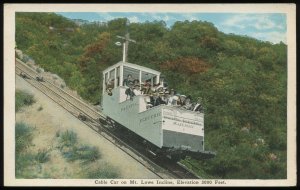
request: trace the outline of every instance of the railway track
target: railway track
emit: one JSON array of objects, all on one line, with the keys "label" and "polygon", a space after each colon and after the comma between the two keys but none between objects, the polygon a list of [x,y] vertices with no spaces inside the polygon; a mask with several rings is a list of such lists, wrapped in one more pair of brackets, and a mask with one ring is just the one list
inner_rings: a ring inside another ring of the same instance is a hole
[{"label": "railway track", "polygon": [[195,174],[182,164],[171,162],[167,159],[159,160],[159,163],[154,163],[158,161],[146,155],[146,152],[142,152],[141,147],[137,148],[134,148],[136,145],[132,139],[125,139],[123,140],[115,133],[106,126],[105,126],[99,122],[99,118],[105,118],[105,116],[98,112],[95,108],[81,100],[68,93],[62,89],[58,87],[51,82],[45,80],[40,82],[35,79],[39,74],[34,70],[21,61],[16,58],[16,74],[20,75],[24,73],[26,77],[22,76],[26,81],[39,90],[55,102],[61,106],[77,118],[80,115],[85,117],[81,121],[109,141],[114,144],[120,149],[141,164],[160,178],[163,179],[173,178],[176,179],[196,179],[200,177]]}]

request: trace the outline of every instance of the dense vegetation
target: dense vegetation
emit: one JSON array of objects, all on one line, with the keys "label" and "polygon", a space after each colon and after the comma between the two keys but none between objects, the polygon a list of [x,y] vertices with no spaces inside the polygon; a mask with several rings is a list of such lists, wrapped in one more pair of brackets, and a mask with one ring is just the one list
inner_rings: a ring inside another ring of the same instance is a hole
[{"label": "dense vegetation", "polygon": [[16,96],[15,99],[15,110],[16,112],[21,110],[22,107],[31,105],[32,104],[36,101],[35,100],[32,94],[29,93],[25,91],[20,90],[16,90],[15,95]]},{"label": "dense vegetation", "polygon": [[[238,179],[269,178],[286,178],[287,122],[287,47],[284,43],[276,44],[261,41],[248,37],[221,33],[212,23],[200,21],[192,21],[176,22],[171,28],[167,28],[163,21],[141,23],[133,23],[128,26],[131,38],[139,43],[130,45],[129,52],[129,62],[145,66],[162,71],[170,86],[181,93],[189,94],[193,97],[203,97],[205,105],[205,111],[206,149],[216,151],[217,155],[213,160],[189,160],[202,168],[197,171],[203,176],[215,178],[234,178]],[[126,19],[116,19],[103,24],[92,23],[79,26],[70,20],[52,13],[16,13],[16,46],[30,56],[42,67],[61,76],[71,88],[75,89],[84,98],[95,103],[101,98],[102,80],[102,70],[122,59],[122,50],[114,44],[118,40],[115,35],[124,35],[126,31]]]}]

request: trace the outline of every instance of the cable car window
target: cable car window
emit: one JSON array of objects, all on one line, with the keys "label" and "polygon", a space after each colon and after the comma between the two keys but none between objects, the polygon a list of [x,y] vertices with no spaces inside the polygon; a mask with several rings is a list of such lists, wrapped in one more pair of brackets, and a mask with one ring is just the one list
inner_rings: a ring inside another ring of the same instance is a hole
[{"label": "cable car window", "polygon": [[121,66],[117,67],[116,75],[117,85],[118,86],[120,86],[120,67]]},{"label": "cable car window", "polygon": [[114,83],[115,79],[115,69],[111,70],[109,73],[109,77],[107,81],[107,88],[109,88],[113,89],[115,87]]},{"label": "cable car window", "polygon": [[106,89],[106,85],[108,80],[108,73],[105,73],[104,80],[105,87]]},{"label": "cable car window", "polygon": [[156,82],[157,78],[157,76],[154,76],[153,79],[153,84],[154,84],[158,83]]},{"label": "cable car window", "polygon": [[114,69],[110,71],[110,77],[108,78],[113,79],[115,78],[115,69]]}]

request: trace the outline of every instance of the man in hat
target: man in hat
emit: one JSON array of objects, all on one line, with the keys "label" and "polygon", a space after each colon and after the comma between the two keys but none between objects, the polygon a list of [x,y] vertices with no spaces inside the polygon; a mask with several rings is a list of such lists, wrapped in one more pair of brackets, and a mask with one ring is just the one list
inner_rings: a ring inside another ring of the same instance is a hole
[{"label": "man in hat", "polygon": [[157,106],[161,104],[166,104],[161,98],[158,93],[154,93],[152,97],[150,97],[150,101],[153,106]]}]

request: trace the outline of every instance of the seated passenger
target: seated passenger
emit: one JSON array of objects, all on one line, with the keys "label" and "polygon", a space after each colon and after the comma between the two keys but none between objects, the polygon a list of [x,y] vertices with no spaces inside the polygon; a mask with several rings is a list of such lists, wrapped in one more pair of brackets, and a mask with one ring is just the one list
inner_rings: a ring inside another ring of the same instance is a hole
[{"label": "seated passenger", "polygon": [[160,85],[160,83],[156,84],[155,83],[151,89],[152,92],[155,93],[153,92],[158,92],[158,88]]},{"label": "seated passenger", "polygon": [[111,79],[111,78],[107,81],[106,86],[106,91],[110,97],[111,95],[112,97],[112,90],[114,87],[114,79]]},{"label": "seated passenger", "polygon": [[126,99],[127,101],[129,97],[130,100],[133,100],[133,98],[135,95],[133,89],[133,85],[129,85],[129,89],[128,87],[125,91],[126,96],[127,95]]},{"label": "seated passenger", "polygon": [[183,107],[188,110],[192,110],[193,108],[193,104],[191,102],[191,97],[192,96],[188,95],[185,100],[184,104],[185,104]]},{"label": "seated passenger", "polygon": [[160,97],[158,93],[154,93],[152,97],[150,97],[150,102],[153,106],[157,106],[161,104],[166,104]]},{"label": "seated passenger", "polygon": [[165,89],[162,87],[160,87],[156,89],[156,92],[160,93],[164,93]]},{"label": "seated passenger", "polygon": [[134,85],[139,85],[139,80],[138,79],[134,79],[133,82]]},{"label": "seated passenger", "polygon": [[167,104],[165,100],[165,94],[162,90],[160,93],[159,91],[159,96],[161,100],[163,103],[163,104]]},{"label": "seated passenger", "polygon": [[123,86],[130,87],[128,86],[132,84],[133,86],[134,83],[134,79],[133,79],[131,74],[128,74],[127,78],[125,80],[124,78],[123,85]]},{"label": "seated passenger", "polygon": [[142,94],[150,94],[151,86],[150,81],[146,80],[148,81],[145,81],[144,85],[142,87]]},{"label": "seated passenger", "polygon": [[176,106],[177,104],[178,97],[175,95],[175,93],[174,89],[171,89],[170,91],[170,95],[168,101],[167,100],[167,105],[169,105]]},{"label": "seated passenger", "polygon": [[140,86],[139,85],[135,85],[133,91],[133,92],[137,97],[137,95],[141,95],[142,94],[140,90]]},{"label": "seated passenger", "polygon": [[185,104],[185,101],[186,97],[187,96],[183,95],[178,94],[179,100],[178,98],[177,105],[182,106],[186,105]]},{"label": "seated passenger", "polygon": [[145,99],[144,99],[147,105],[146,106],[147,110],[148,109],[152,107],[154,106],[151,104],[151,100],[152,94],[150,95],[145,97]]},{"label": "seated passenger", "polygon": [[199,97],[197,100],[197,102],[194,106],[193,111],[198,111],[202,113],[204,112],[204,109],[202,105],[202,98]]},{"label": "seated passenger", "polygon": [[164,91],[162,98],[163,101],[167,103],[165,104],[167,104],[170,97],[169,91],[165,90],[167,91]]}]

